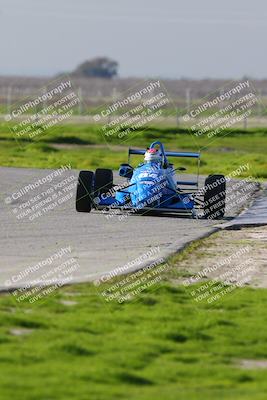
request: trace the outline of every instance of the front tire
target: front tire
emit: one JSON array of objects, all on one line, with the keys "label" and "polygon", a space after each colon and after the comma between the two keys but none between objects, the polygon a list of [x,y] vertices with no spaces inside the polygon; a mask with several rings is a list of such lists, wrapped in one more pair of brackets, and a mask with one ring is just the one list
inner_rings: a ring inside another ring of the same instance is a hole
[{"label": "front tire", "polygon": [[109,169],[105,169],[97,168],[95,174],[95,191],[98,195],[99,196],[104,193],[107,193],[113,186],[113,171]]},{"label": "front tire", "polygon": [[225,213],[226,189],[226,181],[224,175],[210,175],[205,181],[205,189],[206,189],[204,197],[204,217],[208,219],[222,219]]},{"label": "front tire", "polygon": [[92,208],[93,196],[93,189],[94,173],[91,171],[80,171],[77,185],[76,200],[76,211],[79,212],[90,212]]}]

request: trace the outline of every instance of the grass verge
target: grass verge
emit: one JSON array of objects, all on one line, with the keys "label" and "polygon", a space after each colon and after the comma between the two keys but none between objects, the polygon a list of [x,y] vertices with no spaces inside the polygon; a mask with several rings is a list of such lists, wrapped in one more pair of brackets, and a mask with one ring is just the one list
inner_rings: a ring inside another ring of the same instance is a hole
[{"label": "grass verge", "polygon": [[[229,173],[240,165],[250,163],[251,169],[243,172],[242,178],[251,175],[263,179],[267,177],[266,147],[267,131],[263,129],[246,131],[237,130],[229,133],[225,136],[219,136],[206,146],[205,138],[199,138],[197,142],[193,140],[187,130],[175,128],[156,128],[150,127],[145,131],[134,136],[131,141],[122,143],[114,137],[108,147],[98,125],[68,125],[58,126],[40,138],[39,142],[23,142],[17,143],[9,131],[8,125],[1,123],[0,128],[0,166],[16,167],[54,168],[60,165],[71,162],[72,168],[83,169],[94,169],[100,167],[117,169],[119,164],[127,161],[127,154],[128,146],[135,147],[146,147],[154,140],[161,139],[166,148],[172,150],[202,151],[201,173],[205,175],[213,173]],[[188,170],[188,174],[196,171],[194,159],[184,159],[180,161]],[[55,148],[55,144],[64,144],[64,148]],[[137,161],[142,159],[137,157]]]},{"label": "grass verge", "polygon": [[0,391],[3,399],[28,400],[44,399],[55,400],[85,400],[89,398],[101,400],[130,399],[143,400],[158,399],[178,400],[221,399],[264,400],[267,389],[267,369],[243,369],[240,364],[243,359],[267,360],[267,332],[265,328],[266,316],[267,290],[246,288],[237,289],[234,294],[208,308],[205,304],[196,304],[186,289],[164,280],[143,292],[134,300],[121,304],[114,302],[106,303],[101,294],[107,287],[106,283],[97,288],[90,283],[61,288],[46,298],[44,303],[15,302],[13,295],[1,295],[0,300],[0,369]]}]

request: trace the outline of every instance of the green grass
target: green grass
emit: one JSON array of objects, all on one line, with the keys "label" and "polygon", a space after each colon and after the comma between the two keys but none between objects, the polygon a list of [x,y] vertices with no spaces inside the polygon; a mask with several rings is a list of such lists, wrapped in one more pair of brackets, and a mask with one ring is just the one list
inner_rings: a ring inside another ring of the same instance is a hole
[{"label": "green grass", "polygon": [[[246,131],[238,130],[229,133],[225,136],[219,136],[212,142],[207,142],[205,138],[196,139],[184,129],[172,128],[156,128],[150,127],[134,136],[130,141],[123,142],[113,137],[108,145],[98,125],[67,125],[57,126],[46,134],[40,137],[38,142],[32,142],[26,141],[16,142],[7,125],[3,122],[0,126],[0,165],[5,166],[47,168],[52,168],[71,162],[72,168],[83,169],[94,169],[98,167],[117,169],[119,164],[127,161],[127,154],[128,146],[145,147],[155,140],[159,139],[163,141],[167,149],[174,150],[178,149],[184,151],[202,151],[201,173],[205,175],[213,173],[229,173],[242,164],[250,163],[251,169],[243,173],[241,177],[252,175],[263,179],[267,177],[267,162],[266,158],[267,138],[267,129],[255,129]],[[187,167],[189,173],[195,172],[195,161],[191,159],[184,159],[179,162]],[[52,144],[80,144],[81,146],[72,148],[68,147],[57,149]],[[90,147],[82,147],[86,145],[94,145]],[[142,159],[136,158],[138,162]]]},{"label": "green grass", "polygon": [[[184,399],[188,400],[203,399],[208,400],[221,399],[264,400],[267,389],[267,370],[244,370],[239,367],[238,360],[247,359],[267,359],[267,337],[266,322],[267,290],[239,289],[233,294],[209,309],[204,305],[196,305],[185,288],[164,282],[138,296],[138,300],[119,305],[115,303],[105,304],[93,285],[85,284],[62,288],[41,304],[15,303],[11,295],[1,295],[0,300],[0,367],[0,391],[2,399],[34,400],[38,399],[61,400],[114,399],[158,400],[164,398],[168,400]],[[19,336],[10,335],[10,329],[32,329],[30,334]],[[75,305],[69,306],[59,303],[62,299],[76,301]]]}]

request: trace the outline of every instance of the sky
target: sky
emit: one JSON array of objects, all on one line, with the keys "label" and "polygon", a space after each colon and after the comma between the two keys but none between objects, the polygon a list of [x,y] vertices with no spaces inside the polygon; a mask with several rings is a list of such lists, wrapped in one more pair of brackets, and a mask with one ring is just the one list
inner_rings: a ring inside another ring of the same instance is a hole
[{"label": "sky", "polygon": [[99,56],[107,56],[119,62],[119,76],[127,77],[194,78],[220,78],[233,79],[245,76],[256,78],[267,78],[267,53],[266,49],[267,27],[267,0],[246,1],[242,0],[192,0],[188,2],[179,0],[0,0],[0,75],[52,76],[60,72],[71,72],[80,62]]}]

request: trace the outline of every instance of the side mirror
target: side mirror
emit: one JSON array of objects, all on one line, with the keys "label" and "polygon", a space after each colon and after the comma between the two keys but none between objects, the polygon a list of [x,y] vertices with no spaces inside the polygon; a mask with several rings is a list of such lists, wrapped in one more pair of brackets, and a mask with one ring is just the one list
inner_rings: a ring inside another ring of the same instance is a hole
[{"label": "side mirror", "polygon": [[119,169],[119,175],[126,178],[131,179],[131,178],[133,174],[133,167],[128,164],[121,164],[120,168]]}]

